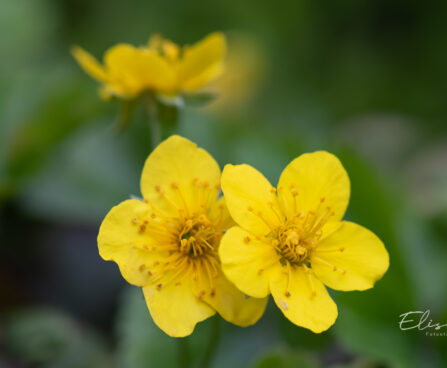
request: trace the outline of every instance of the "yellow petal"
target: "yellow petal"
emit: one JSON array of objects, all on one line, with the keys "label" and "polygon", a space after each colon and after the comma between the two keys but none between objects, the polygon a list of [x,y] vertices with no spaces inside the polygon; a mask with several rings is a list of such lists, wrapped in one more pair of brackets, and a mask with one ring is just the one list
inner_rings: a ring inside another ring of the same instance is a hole
[{"label": "yellow petal", "polygon": [[268,181],[262,174],[252,167],[243,163],[242,165],[226,165],[223,172],[221,183],[229,211],[234,220],[243,228],[253,233],[260,235],[266,235],[272,231],[275,227],[279,226],[281,214],[276,197],[274,189]]},{"label": "yellow petal", "polygon": [[152,317],[156,325],[167,334],[172,337],[183,337],[191,334],[198,322],[202,321],[215,314],[215,310],[202,301],[199,300],[193,292],[191,280],[184,280],[180,286],[173,283],[164,286],[159,290],[156,285],[149,285],[143,288],[145,299]]},{"label": "yellow petal", "polygon": [[209,212],[209,217],[212,223],[215,224],[216,230],[224,232],[236,224],[230,215],[226,203],[225,198],[221,196],[210,208]]},{"label": "yellow petal", "polygon": [[146,90],[152,89],[164,91],[169,91],[173,88],[175,80],[174,73],[163,58],[159,56],[157,52],[146,48],[138,49],[131,45],[127,44],[118,44],[107,51],[104,58],[104,62],[111,81],[117,88],[128,94],[134,95]]},{"label": "yellow petal", "polygon": [[347,291],[352,290],[364,290],[373,287],[374,283],[382,277],[389,267],[389,256],[381,240],[373,233],[367,229],[359,225],[349,222],[343,222],[341,227],[322,241],[312,253],[312,269],[320,280],[329,287],[334,289]]},{"label": "yellow petal", "polygon": [[220,172],[218,164],[207,152],[188,140],[179,136],[171,136],[157,147],[150,155],[146,161],[141,178],[141,190],[144,197],[153,205],[173,216],[179,216],[178,210],[186,211],[186,216],[203,210],[203,206],[207,208],[215,202],[219,190]]},{"label": "yellow petal", "polygon": [[311,273],[306,273],[303,267],[296,267],[291,268],[290,279],[286,272],[278,274],[278,277],[271,281],[270,286],[275,302],[285,316],[294,324],[309,329],[315,333],[319,333],[326,330],[334,324],[338,314],[336,305],[328,293],[324,285]]},{"label": "yellow petal", "polygon": [[99,81],[104,82],[107,80],[107,75],[104,69],[94,57],[79,46],[72,46],[71,51],[72,55],[87,74]]},{"label": "yellow petal", "polygon": [[[206,281],[205,285],[201,285],[202,290],[196,287],[196,292],[200,294],[203,301],[207,303],[221,315],[228,322],[244,327],[251,325],[257,322],[262,316],[269,298],[254,298],[246,295],[240,291],[220,272],[218,277],[212,279],[212,284]],[[202,280],[207,280],[207,275],[205,273]]]},{"label": "yellow petal", "polygon": [[163,256],[162,254],[157,254],[146,249],[155,242],[147,233],[140,233],[140,227],[144,219],[149,218],[150,212],[150,207],[141,201],[135,200],[127,200],[112,208],[103,221],[100,227],[98,237],[98,245],[100,256],[105,260],[112,260],[118,264],[122,275],[129,283],[140,286],[147,284],[149,280],[149,276],[147,272],[148,265],[152,264]]},{"label": "yellow petal", "polygon": [[185,49],[183,57],[178,67],[179,88],[189,91],[197,89],[219,76],[223,70],[223,61],[226,51],[226,45],[225,36],[221,33],[217,32],[209,35],[206,38],[192,46]]},{"label": "yellow petal", "polygon": [[278,196],[281,205],[288,217],[293,216],[296,212],[305,211],[303,212],[314,211],[318,209],[322,199],[324,208],[330,207],[334,214],[331,218],[333,220],[340,220],[343,216],[345,212],[349,201],[350,193],[350,183],[348,175],[337,157],[325,151],[320,151],[312,153],[303,154],[291,162],[285,169],[281,175],[278,185]]},{"label": "yellow petal", "polygon": [[272,246],[257,239],[251,234],[239,227],[235,226],[227,231],[222,238],[219,249],[219,256],[222,264],[222,268],[227,278],[240,290],[248,295],[259,298],[265,297],[270,294],[269,285],[269,279],[276,273],[281,272],[281,267],[279,261],[279,257]]}]

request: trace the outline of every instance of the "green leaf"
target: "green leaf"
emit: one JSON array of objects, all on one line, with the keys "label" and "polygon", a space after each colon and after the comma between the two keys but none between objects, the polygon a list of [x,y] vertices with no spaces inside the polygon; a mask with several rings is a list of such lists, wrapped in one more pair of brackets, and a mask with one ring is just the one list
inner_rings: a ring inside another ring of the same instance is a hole
[{"label": "green leaf", "polygon": [[201,91],[203,92],[191,93],[186,93],[182,95],[185,103],[185,105],[195,107],[201,107],[205,106],[210,103],[217,98],[218,95],[216,91]]},{"label": "green leaf", "polygon": [[318,366],[315,358],[309,355],[302,352],[290,350],[280,348],[271,351],[259,359],[259,361],[252,367],[257,368],[317,368]]},{"label": "green leaf", "polygon": [[8,318],[5,324],[5,344],[8,350],[26,363],[37,364],[44,364],[48,367],[55,368],[78,368],[87,367],[110,368],[111,360],[103,342],[99,336],[92,331],[80,327],[70,318],[57,310],[42,308],[33,308],[16,313]]}]

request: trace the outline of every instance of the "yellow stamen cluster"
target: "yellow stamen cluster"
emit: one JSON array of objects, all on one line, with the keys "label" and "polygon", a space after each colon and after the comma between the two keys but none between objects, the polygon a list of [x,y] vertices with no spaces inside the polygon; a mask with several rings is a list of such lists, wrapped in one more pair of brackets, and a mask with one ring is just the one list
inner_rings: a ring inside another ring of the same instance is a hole
[{"label": "yellow stamen cluster", "polygon": [[[160,261],[156,261],[151,265],[142,264],[139,269],[142,272],[146,272],[151,283],[157,283],[157,289],[161,291],[163,287],[173,282],[177,286],[181,284],[185,278],[191,278],[196,284],[198,291],[198,297],[202,298],[206,293],[208,289],[212,297],[216,293],[213,280],[219,277],[218,271],[220,266],[217,251],[218,245],[223,234],[222,230],[218,230],[222,218],[223,206],[219,206],[217,216],[212,217],[209,212],[211,191],[219,188],[211,188],[207,182],[202,182],[196,178],[193,182],[195,186],[197,196],[200,202],[200,213],[194,213],[189,209],[179,184],[175,182],[171,183],[171,187],[182,202],[183,208],[175,204],[179,201],[174,201],[161,186],[157,185],[155,189],[159,194],[178,214],[174,217],[154,208],[148,219],[141,221],[135,218],[131,220],[138,228],[139,233],[147,231],[158,240],[156,245],[143,247],[145,251],[161,253]],[[146,203],[150,204],[146,199]]]}]

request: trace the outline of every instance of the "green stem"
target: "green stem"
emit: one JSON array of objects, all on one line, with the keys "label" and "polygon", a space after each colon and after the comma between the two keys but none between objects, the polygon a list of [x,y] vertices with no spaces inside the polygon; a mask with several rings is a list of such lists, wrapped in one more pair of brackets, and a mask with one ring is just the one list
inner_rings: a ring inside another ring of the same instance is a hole
[{"label": "green stem", "polygon": [[219,338],[220,332],[220,320],[218,316],[216,315],[216,316],[212,317],[212,321],[211,334],[205,354],[200,367],[203,368],[208,368],[211,366],[216,349],[218,345]]},{"label": "green stem", "polygon": [[158,118],[157,105],[154,94],[150,93],[145,96],[145,109],[151,132],[151,138],[152,150],[161,143],[161,128],[160,123]]},{"label": "green stem", "polygon": [[188,368],[190,364],[189,357],[188,345],[188,341],[187,338],[177,338],[178,350],[178,367],[181,368]]}]

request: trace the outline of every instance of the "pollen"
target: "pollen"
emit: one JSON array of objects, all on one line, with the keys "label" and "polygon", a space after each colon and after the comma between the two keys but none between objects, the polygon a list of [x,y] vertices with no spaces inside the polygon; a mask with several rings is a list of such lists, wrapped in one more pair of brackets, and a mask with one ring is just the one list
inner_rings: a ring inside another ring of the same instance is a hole
[{"label": "pollen", "polygon": [[[306,212],[300,211],[290,218],[285,220],[281,225],[274,229],[270,235],[272,245],[275,249],[282,260],[282,266],[289,264],[293,266],[297,266],[309,264],[313,250],[318,247],[319,241],[322,235],[322,229],[331,215],[331,211],[329,206],[323,208],[322,204],[326,201],[325,197],[321,197],[317,206],[314,210],[310,210]],[[297,190],[292,186],[290,190],[292,194]]]}]

